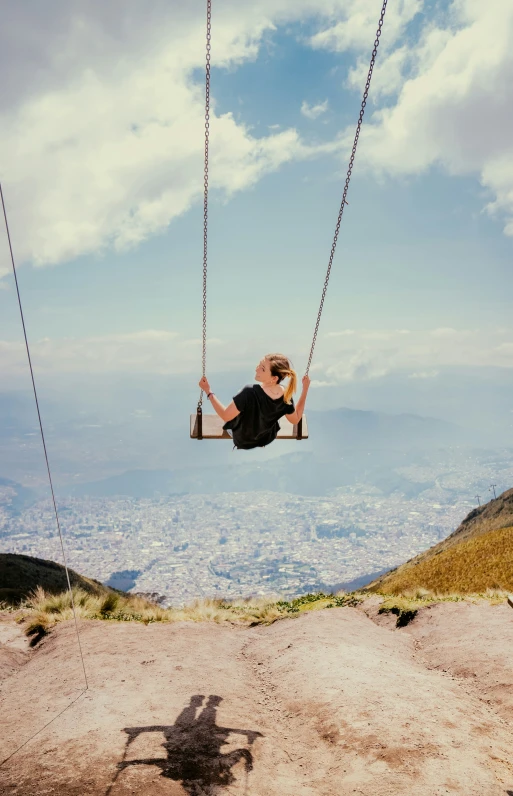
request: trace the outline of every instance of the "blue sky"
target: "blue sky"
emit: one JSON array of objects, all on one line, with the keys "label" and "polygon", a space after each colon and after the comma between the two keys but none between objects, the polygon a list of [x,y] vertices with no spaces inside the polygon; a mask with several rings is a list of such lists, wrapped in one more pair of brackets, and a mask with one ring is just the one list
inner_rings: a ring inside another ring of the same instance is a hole
[{"label": "blue sky", "polygon": [[[4,126],[0,173],[7,203],[34,363],[41,379],[66,381],[66,374],[158,373],[199,375],[201,321],[203,4],[154,3],[143,19],[136,3],[119,3],[116,15],[93,2],[80,14],[56,2],[60,25],[41,29],[36,15],[13,8],[3,34],[10,38],[11,84],[0,99]],[[344,389],[361,381],[370,392],[395,373],[428,381],[465,367],[513,369],[513,325],[511,321],[513,230],[513,60],[508,43],[513,33],[513,13],[507,0],[478,4],[470,0],[438,4],[404,0],[395,5],[387,18],[337,251],[312,374],[320,386],[335,388],[344,404]],[[252,370],[255,358],[270,349],[290,352],[299,371],[305,364],[326,268],[362,86],[381,3],[345,0],[323,3],[257,2],[249,9],[227,0],[214,4],[212,93],[213,103],[209,263],[209,373]],[[0,364],[9,384],[24,383],[27,371],[5,241],[0,267]]]}]

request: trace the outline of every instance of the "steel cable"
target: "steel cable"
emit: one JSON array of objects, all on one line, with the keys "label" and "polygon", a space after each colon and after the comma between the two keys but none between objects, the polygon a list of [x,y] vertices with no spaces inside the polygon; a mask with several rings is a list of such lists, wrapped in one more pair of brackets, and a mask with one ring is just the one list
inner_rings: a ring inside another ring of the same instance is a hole
[{"label": "steel cable", "polygon": [[21,319],[32,383],[45,459],[53,504],[62,553],[64,565],[75,625],[76,634],[85,681],[85,688],[88,689],[88,682],[79,634],[78,625],[66,556],[62,532],[59,519],[53,484],[48,456],[34,375],[24,317],[20,293],[7,216],[2,187],[0,182],[0,194],[11,259]]}]

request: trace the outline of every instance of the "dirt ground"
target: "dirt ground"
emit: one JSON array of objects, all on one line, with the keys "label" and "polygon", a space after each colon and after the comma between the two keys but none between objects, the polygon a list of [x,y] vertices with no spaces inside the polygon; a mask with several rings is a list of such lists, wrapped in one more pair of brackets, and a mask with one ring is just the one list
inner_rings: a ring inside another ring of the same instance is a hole
[{"label": "dirt ground", "polygon": [[395,617],[377,614],[379,598],[373,596],[358,608],[336,608],[305,614],[264,627],[247,628],[188,623],[153,625],[92,621],[79,624],[90,688],[85,692],[73,624],[62,624],[31,653],[7,614],[0,620],[0,762],[0,794],[8,796],[129,796],[250,796],[446,796],[513,796],[513,609],[505,605],[449,603],[423,608],[408,627],[395,629]]}]

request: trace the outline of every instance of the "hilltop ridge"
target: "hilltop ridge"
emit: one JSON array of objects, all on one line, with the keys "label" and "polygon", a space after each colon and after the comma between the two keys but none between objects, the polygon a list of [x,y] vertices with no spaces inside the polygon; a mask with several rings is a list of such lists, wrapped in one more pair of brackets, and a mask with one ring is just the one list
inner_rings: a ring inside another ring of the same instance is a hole
[{"label": "hilltop ridge", "polygon": [[385,573],[364,587],[365,591],[398,594],[423,588],[440,593],[459,593],[482,592],[489,589],[513,590],[513,489],[509,489],[483,506],[473,509],[450,535],[430,548],[401,565]]},{"label": "hilltop ridge", "polygon": [[[68,585],[64,566],[53,561],[20,554],[0,554],[0,602],[16,603],[26,597],[40,585],[47,593],[56,594],[66,591]],[[79,574],[69,568],[71,586],[80,588],[89,593],[96,594],[107,593],[112,590],[97,581]]]},{"label": "hilltop ridge", "polygon": [[497,497],[485,504],[472,510],[465,518],[457,529],[444,540],[462,541],[471,536],[475,536],[490,530],[498,529],[513,525],[513,488],[504,492]]}]

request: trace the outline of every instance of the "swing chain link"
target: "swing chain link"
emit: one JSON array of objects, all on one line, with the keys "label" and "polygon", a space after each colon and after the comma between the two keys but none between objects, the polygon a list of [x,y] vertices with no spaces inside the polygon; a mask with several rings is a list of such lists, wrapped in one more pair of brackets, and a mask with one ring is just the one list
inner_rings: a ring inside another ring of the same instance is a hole
[{"label": "swing chain link", "polygon": [[[207,0],[206,46],[205,89],[205,135],[204,158],[204,229],[203,252],[203,274],[202,307],[203,316],[202,323],[202,376],[206,376],[206,352],[207,330],[207,253],[208,231],[208,196],[209,174],[209,149],[210,73],[211,43],[211,0]],[[200,397],[198,403],[198,409],[201,409],[203,400],[203,390],[200,390]]]},{"label": "swing chain link", "polygon": [[369,91],[374,66],[378,48],[388,0],[383,0],[382,8],[372,54],[360,111],[346,177],[341,203],[339,211],[325,279],[313,337],[305,375],[308,375],[312,360],[315,347],[325,299],[340,229],[343,214],[345,205],[348,204],[346,200],[359,138]]}]

